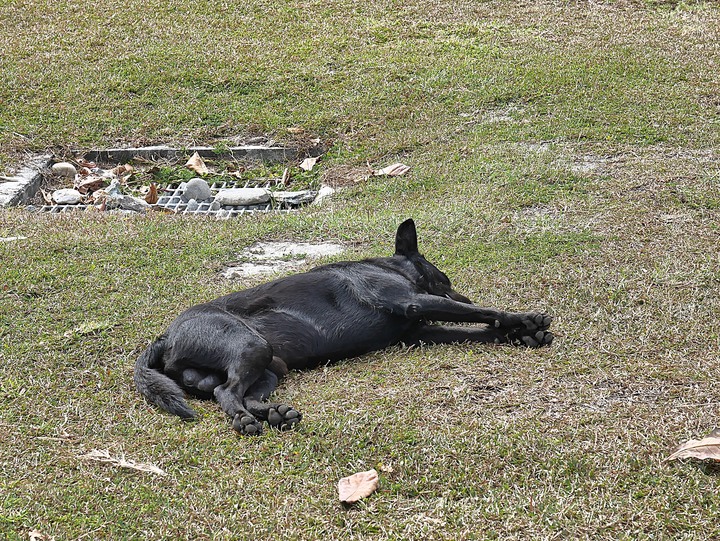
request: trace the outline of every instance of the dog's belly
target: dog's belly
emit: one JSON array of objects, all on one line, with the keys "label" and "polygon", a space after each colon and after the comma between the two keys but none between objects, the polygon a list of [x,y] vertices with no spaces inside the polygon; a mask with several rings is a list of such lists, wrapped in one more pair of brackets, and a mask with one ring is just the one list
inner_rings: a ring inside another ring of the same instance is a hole
[{"label": "dog's belly", "polygon": [[406,319],[371,310],[350,314],[336,310],[328,310],[321,314],[308,315],[287,310],[274,310],[253,318],[253,327],[271,344],[274,354],[280,357],[292,369],[304,368],[331,361],[335,361],[382,349],[402,340],[403,336],[414,327],[414,323]]}]

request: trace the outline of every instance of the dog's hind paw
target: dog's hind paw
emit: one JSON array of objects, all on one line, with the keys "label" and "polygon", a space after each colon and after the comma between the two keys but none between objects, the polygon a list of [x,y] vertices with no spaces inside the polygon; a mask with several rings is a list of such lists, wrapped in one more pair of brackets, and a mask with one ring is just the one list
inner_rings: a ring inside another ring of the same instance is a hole
[{"label": "dog's hind paw", "polygon": [[524,345],[528,347],[535,348],[551,344],[554,340],[554,336],[552,332],[540,330],[532,335],[525,335],[520,338],[521,343],[517,345]]},{"label": "dog's hind paw", "polygon": [[507,343],[515,346],[537,348],[550,345],[554,341],[554,336],[552,332],[541,330],[535,332],[523,330],[519,330],[495,339],[495,343],[498,344]]},{"label": "dog's hind paw", "polygon": [[302,414],[290,406],[284,405],[279,405],[269,409],[267,419],[269,425],[283,431],[292,429],[302,418]]},{"label": "dog's hind paw", "polygon": [[243,435],[260,435],[262,432],[262,424],[255,419],[255,417],[245,413],[237,413],[232,422],[232,426],[234,430]]}]

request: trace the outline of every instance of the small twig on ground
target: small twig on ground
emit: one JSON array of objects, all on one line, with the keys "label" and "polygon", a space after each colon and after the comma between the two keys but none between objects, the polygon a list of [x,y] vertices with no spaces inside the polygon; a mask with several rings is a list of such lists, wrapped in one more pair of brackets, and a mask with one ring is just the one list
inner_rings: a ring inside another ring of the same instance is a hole
[{"label": "small twig on ground", "polygon": [[95,450],[95,449],[88,453],[77,457],[86,460],[92,460],[111,464],[118,467],[136,470],[137,471],[152,473],[163,476],[168,475],[163,470],[156,466],[150,464],[138,463],[130,460],[126,460],[124,456],[118,457],[111,456],[108,450]]}]

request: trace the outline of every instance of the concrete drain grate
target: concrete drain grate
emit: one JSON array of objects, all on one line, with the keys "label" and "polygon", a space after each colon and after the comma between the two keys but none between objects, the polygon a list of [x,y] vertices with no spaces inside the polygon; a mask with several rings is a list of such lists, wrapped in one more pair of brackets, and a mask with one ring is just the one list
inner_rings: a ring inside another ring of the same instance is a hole
[{"label": "concrete drain grate", "polygon": [[[152,210],[176,214],[210,216],[220,219],[261,212],[289,212],[319,201],[335,191],[328,186],[317,186],[319,173],[308,174],[324,149],[317,141],[314,147],[304,150],[268,145],[250,145],[217,150],[205,147],[178,149],[167,147],[151,147],[78,152],[76,158],[63,162],[50,155],[39,156],[30,160],[16,175],[0,176],[0,208],[27,204],[27,209],[52,214],[86,211],[109,211],[125,213],[142,213]],[[190,170],[199,176],[184,181]],[[274,164],[274,168],[258,171],[257,167],[264,167]],[[181,161],[191,154],[190,160],[183,166]],[[259,171],[262,178],[255,177]],[[162,180],[174,176],[179,178]],[[47,192],[42,188],[49,185]]]},{"label": "concrete drain grate", "polygon": [[[181,183],[165,187],[156,204],[151,206],[158,210],[166,210],[176,214],[213,216],[219,219],[226,219],[249,213],[260,212],[287,212],[296,210],[321,198],[326,194],[326,190],[281,191],[270,191],[270,184],[260,185],[246,181],[223,181],[209,184],[211,197],[200,201],[186,198],[187,183]],[[253,204],[223,204],[217,200],[219,195],[230,190],[251,190],[256,193],[264,191],[267,200]],[[42,212],[55,213],[73,212],[87,210],[95,207],[91,204],[81,204],[65,205],[56,204],[41,206],[38,210]]]}]

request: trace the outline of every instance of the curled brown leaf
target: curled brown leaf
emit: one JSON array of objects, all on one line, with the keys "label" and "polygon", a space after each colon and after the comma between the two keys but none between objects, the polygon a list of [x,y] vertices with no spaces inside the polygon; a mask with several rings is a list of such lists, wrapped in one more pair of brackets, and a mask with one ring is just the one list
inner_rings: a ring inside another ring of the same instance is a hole
[{"label": "curled brown leaf", "polygon": [[155,204],[159,201],[159,196],[157,186],[154,182],[149,187],[148,193],[144,196],[145,201],[149,204]]},{"label": "curled brown leaf", "polygon": [[185,165],[185,167],[194,171],[200,175],[205,175],[209,173],[209,170],[201,157],[198,152],[195,152],[188,161]]}]

